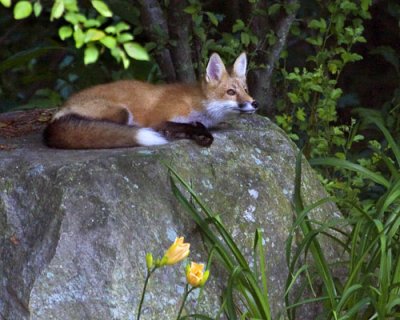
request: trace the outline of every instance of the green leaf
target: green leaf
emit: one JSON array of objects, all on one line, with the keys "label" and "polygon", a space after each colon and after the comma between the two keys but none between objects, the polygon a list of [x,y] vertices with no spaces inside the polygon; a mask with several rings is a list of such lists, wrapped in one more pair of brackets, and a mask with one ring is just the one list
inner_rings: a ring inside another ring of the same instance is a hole
[{"label": "green leaf", "polygon": [[361,0],[361,7],[363,11],[367,11],[370,5],[371,6],[372,4],[372,0]]},{"label": "green leaf", "polygon": [[325,32],[327,27],[326,22],[322,17],[320,20],[313,19],[308,25],[309,28],[314,29],[318,29],[322,32]]},{"label": "green leaf", "polygon": [[11,0],[0,0],[0,3],[4,6],[8,8],[11,6]]},{"label": "green leaf", "polygon": [[33,10],[32,5],[29,1],[20,1],[15,5],[14,10],[14,19],[19,20],[24,19],[30,16]]},{"label": "green leaf", "polygon": [[192,15],[197,14],[201,9],[201,7],[197,4],[193,4],[189,6],[184,9],[184,12],[189,14]]},{"label": "green leaf", "polygon": [[216,26],[218,26],[218,22],[219,23],[217,18],[214,13],[210,12],[206,12],[207,15],[211,23],[215,25]]},{"label": "green leaf", "polygon": [[301,101],[301,99],[297,94],[289,92],[288,94],[287,94],[291,102],[292,103],[297,104],[295,103],[300,103]]},{"label": "green leaf", "polygon": [[123,22],[119,22],[115,27],[115,32],[119,33],[123,31],[129,30],[131,27],[127,23]]},{"label": "green leaf", "polygon": [[89,19],[84,22],[84,27],[88,28],[99,27],[100,27],[102,23],[100,23],[102,22],[96,19]]},{"label": "green leaf", "polygon": [[323,40],[321,36],[319,35],[315,36],[317,37],[310,37],[306,38],[306,41],[313,45],[318,46],[322,46]]},{"label": "green leaf", "polygon": [[330,98],[334,100],[336,100],[340,98],[343,92],[340,88],[336,88],[332,90],[330,94]]},{"label": "green leaf", "polygon": [[268,15],[275,15],[280,9],[282,5],[280,3],[276,3],[272,5],[268,8]]},{"label": "green leaf", "polygon": [[301,107],[297,109],[296,114],[296,118],[300,121],[305,121],[306,114],[305,113],[304,108]]},{"label": "green leaf", "polygon": [[117,33],[116,32],[116,27],[114,26],[108,26],[105,30],[105,32],[113,34]]},{"label": "green leaf", "polygon": [[117,41],[114,37],[110,36],[106,36],[99,41],[106,47],[110,49],[115,48],[117,43]]},{"label": "green leaf", "polygon": [[83,46],[85,39],[85,35],[82,30],[78,28],[78,29],[75,30],[73,36],[75,41],[76,47],[77,48],[79,48]]},{"label": "green leaf", "polygon": [[77,4],[77,0],[63,0],[64,4],[66,10],[72,12],[78,12],[79,10],[79,8]]},{"label": "green leaf", "polygon": [[239,19],[238,18],[232,28],[232,32],[234,33],[236,32],[244,29],[245,25],[243,21],[244,20]]},{"label": "green leaf", "polygon": [[43,8],[41,3],[38,1],[34,3],[33,8],[34,13],[35,17],[41,16],[40,15],[41,13]]},{"label": "green leaf", "polygon": [[335,29],[337,33],[342,33],[343,31],[345,19],[345,15],[341,14],[339,14],[336,16],[336,20]]},{"label": "green leaf", "polygon": [[97,61],[99,56],[99,50],[93,45],[91,45],[87,47],[84,52],[84,61],[85,65],[93,63]]},{"label": "green leaf", "polygon": [[87,31],[85,35],[85,40],[84,40],[86,43],[92,41],[97,41],[105,37],[105,33],[103,31],[96,29],[93,28],[88,30]]},{"label": "green leaf", "polygon": [[147,52],[139,43],[133,42],[128,42],[123,44],[125,50],[129,57],[139,60],[148,61],[150,58]]},{"label": "green leaf", "polygon": [[341,55],[341,57],[343,61],[345,64],[349,62],[353,62],[358,61],[363,59],[364,58],[360,55],[356,53],[347,52],[343,52]]},{"label": "green leaf", "polygon": [[103,1],[99,0],[92,0],[91,2],[93,7],[103,16],[106,17],[112,17],[113,15],[112,11],[109,8]]},{"label": "green leaf", "polygon": [[246,32],[242,32],[241,35],[241,41],[244,46],[248,46],[250,42],[250,37],[248,33]]},{"label": "green leaf", "polygon": [[73,32],[72,28],[69,26],[62,26],[59,30],[59,38],[60,36],[61,40],[64,40],[72,36]]},{"label": "green leaf", "polygon": [[61,17],[64,12],[65,9],[63,0],[56,0],[54,3],[53,7],[52,7],[50,20],[57,19]]},{"label": "green leaf", "polygon": [[83,15],[78,13],[72,12],[67,12],[64,17],[65,20],[69,22],[73,25],[77,25],[80,23],[85,23],[86,21],[86,17]]},{"label": "green leaf", "polygon": [[117,40],[119,43],[123,43],[128,42],[134,39],[133,35],[129,33],[125,33],[121,34],[117,36]]}]

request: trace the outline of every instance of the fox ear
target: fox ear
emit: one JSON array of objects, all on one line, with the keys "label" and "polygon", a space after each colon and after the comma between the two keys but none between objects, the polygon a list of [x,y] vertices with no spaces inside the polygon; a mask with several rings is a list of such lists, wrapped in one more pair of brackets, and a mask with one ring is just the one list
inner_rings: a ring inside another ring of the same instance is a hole
[{"label": "fox ear", "polygon": [[247,63],[247,57],[245,52],[242,52],[236,60],[233,67],[233,71],[236,77],[244,78],[246,77]]},{"label": "fox ear", "polygon": [[211,56],[206,69],[206,81],[209,82],[219,82],[222,78],[223,74],[226,73],[226,69],[224,64],[220,57],[217,53],[213,53]]}]

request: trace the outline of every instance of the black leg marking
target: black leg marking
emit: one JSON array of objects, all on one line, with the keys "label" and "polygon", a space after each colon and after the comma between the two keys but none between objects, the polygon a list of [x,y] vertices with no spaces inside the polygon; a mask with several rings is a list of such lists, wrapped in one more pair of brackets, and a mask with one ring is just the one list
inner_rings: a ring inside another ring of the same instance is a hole
[{"label": "black leg marking", "polygon": [[201,122],[187,123],[166,122],[158,128],[158,131],[163,134],[166,138],[171,139],[187,139],[194,140],[199,146],[207,147],[211,145],[214,139],[212,135],[204,125]]}]

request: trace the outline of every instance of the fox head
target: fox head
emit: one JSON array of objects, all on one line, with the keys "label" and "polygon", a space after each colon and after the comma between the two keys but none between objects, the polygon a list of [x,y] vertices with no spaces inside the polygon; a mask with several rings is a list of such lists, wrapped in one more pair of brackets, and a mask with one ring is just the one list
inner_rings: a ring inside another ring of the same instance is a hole
[{"label": "fox head", "polygon": [[235,61],[231,72],[227,71],[223,62],[217,53],[212,54],[208,63],[203,86],[207,101],[206,106],[208,113],[213,115],[216,118],[223,118],[230,114],[241,113],[254,113],[258,107],[256,101],[249,95],[246,81],[247,59],[246,55],[243,51]]}]

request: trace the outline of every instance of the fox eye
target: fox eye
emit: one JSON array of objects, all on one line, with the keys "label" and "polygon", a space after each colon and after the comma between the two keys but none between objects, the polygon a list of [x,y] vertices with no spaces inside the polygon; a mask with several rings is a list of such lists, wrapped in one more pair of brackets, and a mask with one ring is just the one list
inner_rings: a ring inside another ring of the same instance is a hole
[{"label": "fox eye", "polygon": [[232,96],[236,94],[236,91],[232,89],[228,89],[227,92],[227,94]]}]

